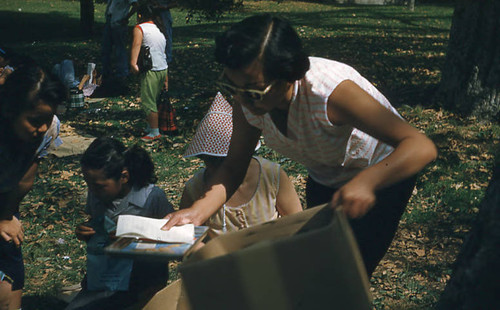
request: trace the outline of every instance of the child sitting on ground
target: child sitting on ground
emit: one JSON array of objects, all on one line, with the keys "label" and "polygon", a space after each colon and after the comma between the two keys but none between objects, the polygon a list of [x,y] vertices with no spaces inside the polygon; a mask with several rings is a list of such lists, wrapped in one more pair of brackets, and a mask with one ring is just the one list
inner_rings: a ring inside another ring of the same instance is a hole
[{"label": "child sitting on ground", "polygon": [[[292,183],[280,165],[260,157],[253,156],[242,184],[225,204],[209,219],[205,225],[209,226],[212,237],[222,233],[241,229],[275,219],[280,215],[287,215],[302,211],[300,201]],[[186,208],[203,195],[206,188],[206,182],[221,163],[227,155],[232,133],[232,107],[219,92],[208,112],[199,125],[192,141],[185,152],[184,157],[197,156],[205,162],[205,168],[199,170],[186,184],[180,203],[180,208]]]},{"label": "child sitting on ground", "polygon": [[154,165],[148,153],[143,149],[136,145],[128,149],[118,140],[111,138],[98,138],[90,145],[81,158],[81,162],[84,178],[88,186],[88,194],[86,210],[91,217],[90,221],[77,226],[76,231],[77,238],[87,242],[87,271],[86,276],[82,282],[82,290],[66,309],[123,309],[137,302],[149,300],[154,293],[165,286],[168,276],[168,266],[164,263],[155,263],[135,261],[128,259],[110,257],[105,255],[103,249],[110,244],[109,234],[116,229],[117,220],[119,215],[136,215],[155,218],[161,218],[173,211],[173,207],[168,201],[163,190],[153,184],[156,180],[154,172]]},{"label": "child sitting on ground", "polygon": [[23,231],[19,216],[19,205],[23,198],[32,189],[39,161],[48,154],[48,149],[62,144],[58,137],[60,123],[55,114],[58,105],[64,101],[65,97],[64,86],[50,78],[38,66],[30,65],[17,68],[8,78],[0,91],[0,309],[17,309],[21,308],[22,289],[24,285],[24,267],[21,246],[23,239]]}]

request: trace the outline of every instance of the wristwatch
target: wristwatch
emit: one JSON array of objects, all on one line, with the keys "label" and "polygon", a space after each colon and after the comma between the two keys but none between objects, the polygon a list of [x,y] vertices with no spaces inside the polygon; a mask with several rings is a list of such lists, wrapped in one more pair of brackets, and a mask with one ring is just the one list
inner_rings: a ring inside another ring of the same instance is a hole
[{"label": "wristwatch", "polygon": [[0,282],[5,281],[11,283],[9,284],[13,284],[14,281],[13,281],[11,277],[7,275],[2,271],[0,269]]}]

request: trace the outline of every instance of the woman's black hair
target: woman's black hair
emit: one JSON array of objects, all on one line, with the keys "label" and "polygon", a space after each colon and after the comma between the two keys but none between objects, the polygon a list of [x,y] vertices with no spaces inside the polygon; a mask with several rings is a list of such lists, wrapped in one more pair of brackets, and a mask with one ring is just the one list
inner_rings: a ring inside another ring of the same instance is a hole
[{"label": "woman's black hair", "polygon": [[137,2],[137,6],[136,10],[137,14],[141,16],[140,22],[151,21],[155,22],[153,23],[158,27],[160,31],[164,36],[168,45],[168,34],[166,33],[166,29],[160,15],[159,15],[157,10],[155,10],[155,6],[160,5],[156,1],[148,0],[140,0]]},{"label": "woman's black hair", "polygon": [[83,155],[80,162],[82,166],[88,169],[102,169],[106,177],[118,180],[121,176],[123,169],[126,168],[129,173],[129,183],[134,187],[141,188],[157,181],[154,171],[154,164],[146,150],[137,145],[135,145],[128,149],[119,141],[113,138],[107,137],[101,137],[93,141]]},{"label": "woman's black hair", "polygon": [[32,109],[42,101],[56,111],[58,105],[62,104],[67,96],[67,91],[61,83],[61,82],[45,73],[40,67],[32,63],[28,65],[21,65],[13,71],[6,80],[5,84],[0,89],[0,119],[2,119],[2,123],[7,123],[18,116],[23,112]]},{"label": "woman's black hair", "polygon": [[292,82],[303,78],[310,66],[308,56],[303,49],[301,41],[298,35],[288,22],[284,19],[267,14],[251,16],[234,25],[228,30],[216,38],[216,44],[215,55],[216,61],[231,69],[241,69],[251,64],[254,60],[259,59],[262,63],[265,77],[267,81],[282,80]]}]

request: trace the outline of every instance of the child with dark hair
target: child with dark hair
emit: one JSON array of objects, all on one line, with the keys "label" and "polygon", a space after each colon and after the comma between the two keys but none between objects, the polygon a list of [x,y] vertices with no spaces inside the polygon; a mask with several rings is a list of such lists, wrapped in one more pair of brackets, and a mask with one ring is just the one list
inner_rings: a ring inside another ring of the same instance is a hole
[{"label": "child with dark hair", "polygon": [[[205,223],[209,228],[209,233],[211,237],[230,231],[242,229],[273,220],[281,216],[292,214],[302,211],[301,203],[293,185],[282,167],[278,164],[258,156],[253,156],[241,185],[229,200],[212,216]],[[232,107],[219,91],[208,112],[200,123],[193,138],[186,151],[184,157],[196,156],[203,160],[205,167],[197,171],[193,177],[186,183],[180,203],[180,209],[189,207],[204,194],[206,183],[226,158],[230,143],[233,129],[232,116]],[[259,141],[257,148],[261,146]]]},{"label": "child with dark hair", "polygon": [[159,131],[158,118],[157,100],[162,89],[168,90],[168,77],[167,70],[168,66],[165,53],[166,41],[166,34],[161,31],[165,31],[160,18],[153,14],[153,4],[149,1],[139,1],[137,8],[138,23],[135,27],[133,33],[133,41],[131,51],[131,58],[130,63],[132,72],[139,73],[138,60],[141,46],[148,47],[150,51],[152,60],[152,68],[145,72],[141,72],[141,105],[146,114],[147,126],[147,134],[140,139],[146,142],[150,142],[158,139],[162,136]]},{"label": "child with dark hair", "polygon": [[21,297],[24,284],[24,267],[21,249],[21,244],[23,240],[23,231],[19,216],[19,203],[32,188],[39,161],[48,154],[48,150],[61,144],[58,137],[60,123],[55,114],[58,105],[64,101],[66,94],[63,86],[57,81],[53,80],[41,69],[37,66],[25,66],[17,69],[10,75],[5,84],[0,90],[0,237],[0,306],[10,305],[10,309],[17,309],[21,307]]},{"label": "child with dark hair", "polygon": [[78,225],[75,232],[78,239],[87,242],[87,272],[82,284],[82,290],[71,302],[66,309],[122,309],[142,300],[149,300],[153,294],[165,285],[168,278],[168,264],[135,261],[128,259],[110,257],[105,255],[103,251],[104,247],[110,244],[109,234],[115,230],[117,221],[119,215],[136,215],[155,218],[161,218],[173,211],[173,207],[168,201],[163,190],[153,184],[156,180],[154,169],[154,165],[148,153],[142,148],[136,145],[128,149],[118,140],[111,138],[97,138],[84,153],[81,159],[82,171],[88,187],[88,194],[86,211],[91,217],[89,222]]},{"label": "child with dark hair", "polygon": [[286,20],[267,14],[250,17],[234,25],[216,39],[215,57],[225,67],[219,85],[234,97],[233,116],[234,129],[227,157],[208,183],[206,193],[189,208],[169,215],[165,230],[176,224],[192,223],[199,225],[218,210],[240,185],[252,156],[254,145],[262,134],[267,146],[307,167],[309,176],[306,188],[306,199],[308,207],[330,202],[333,208],[340,206],[348,217],[362,255],[369,277],[386,252],[394,236],[415,184],[415,175],[437,157],[437,151],[432,141],[405,121],[380,91],[353,68],[343,63],[319,57],[309,57],[303,49],[299,36]]}]

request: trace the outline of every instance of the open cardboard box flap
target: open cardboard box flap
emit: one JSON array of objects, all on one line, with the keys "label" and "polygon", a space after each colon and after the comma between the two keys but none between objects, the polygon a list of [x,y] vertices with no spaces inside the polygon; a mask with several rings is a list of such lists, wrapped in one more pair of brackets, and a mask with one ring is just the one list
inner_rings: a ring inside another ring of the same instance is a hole
[{"label": "open cardboard box flap", "polygon": [[[264,240],[268,241],[290,236],[296,234],[300,231],[304,231],[318,227],[323,226],[330,221],[329,217],[322,214],[317,214],[322,208],[311,208],[299,213],[295,214],[291,216],[287,216],[255,226],[222,235],[209,241],[206,245],[186,258],[183,264],[187,264],[201,260],[208,259],[227,254],[247,247]],[[330,218],[332,212],[330,209]]]},{"label": "open cardboard box flap", "polygon": [[[335,211],[327,206],[319,206],[302,212],[249,228],[220,236],[210,241],[203,247],[186,258],[179,268],[184,290],[178,289],[179,297],[190,303],[183,302],[183,307],[168,308],[164,305],[161,309],[284,309],[371,309],[371,302],[368,279],[355,241],[346,218],[341,211]],[[174,292],[169,286],[154,297],[150,303],[156,298],[171,304],[171,298],[161,298],[161,292]],[[161,308],[145,308],[149,310]]]}]

